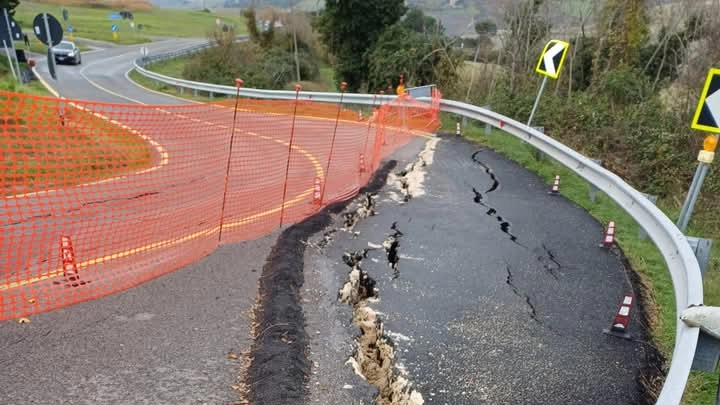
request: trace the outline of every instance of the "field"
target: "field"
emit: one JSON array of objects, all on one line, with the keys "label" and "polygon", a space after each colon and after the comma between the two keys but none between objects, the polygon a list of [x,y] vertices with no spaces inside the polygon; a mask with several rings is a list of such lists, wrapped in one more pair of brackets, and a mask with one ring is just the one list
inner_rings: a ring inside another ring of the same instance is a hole
[{"label": "field", "polygon": [[[68,11],[68,20],[63,22],[61,5],[22,1],[16,10],[15,19],[23,29],[31,38],[32,42],[37,42],[32,32],[32,21],[37,14],[47,12],[56,17],[61,23],[65,32],[65,39],[69,39],[68,26],[72,26],[76,37],[107,41],[113,41],[119,44],[132,44],[149,42],[153,37],[192,37],[203,38],[207,37],[217,28],[216,19],[220,19],[222,24],[234,27],[237,34],[246,32],[245,21],[237,9],[234,14],[217,14],[200,11],[154,8],[147,10],[133,11],[135,28],[131,28],[131,20],[110,20],[108,15],[122,9],[97,8],[72,6],[64,6]],[[118,25],[118,38],[114,41],[111,29],[112,24]]]}]

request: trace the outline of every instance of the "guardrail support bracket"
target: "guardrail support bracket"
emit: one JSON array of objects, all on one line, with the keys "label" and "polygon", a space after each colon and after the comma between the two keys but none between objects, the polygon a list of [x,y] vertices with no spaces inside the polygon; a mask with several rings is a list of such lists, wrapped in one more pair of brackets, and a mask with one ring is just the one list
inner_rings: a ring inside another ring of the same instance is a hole
[{"label": "guardrail support bracket", "polygon": [[702,275],[704,276],[707,269],[709,265],[712,246],[712,239],[708,239],[686,236],[686,238],[698,261]]}]

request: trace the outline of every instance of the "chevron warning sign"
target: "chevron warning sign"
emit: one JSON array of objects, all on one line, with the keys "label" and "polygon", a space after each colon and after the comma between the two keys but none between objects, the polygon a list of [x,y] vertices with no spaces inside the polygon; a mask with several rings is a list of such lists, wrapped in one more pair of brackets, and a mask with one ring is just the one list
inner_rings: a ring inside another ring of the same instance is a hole
[{"label": "chevron warning sign", "polygon": [[714,133],[720,133],[720,69],[711,69],[708,74],[692,123],[691,128],[699,130]]},{"label": "chevron warning sign", "polygon": [[536,68],[536,72],[554,79],[557,79],[566,56],[570,43],[558,40],[551,40],[546,45],[540,57]]}]

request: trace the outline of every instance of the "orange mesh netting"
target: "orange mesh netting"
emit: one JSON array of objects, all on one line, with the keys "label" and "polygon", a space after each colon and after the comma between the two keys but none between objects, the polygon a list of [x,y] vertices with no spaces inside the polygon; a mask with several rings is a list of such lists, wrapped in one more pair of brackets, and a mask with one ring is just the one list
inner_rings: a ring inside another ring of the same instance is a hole
[{"label": "orange mesh netting", "polygon": [[366,183],[383,158],[419,133],[432,133],[438,126],[439,91],[434,93],[432,104],[422,103],[405,96],[375,108],[361,120],[357,110],[304,100],[293,101],[237,100],[214,103],[167,106],[146,106],[75,101],[0,92],[0,127],[3,159],[0,254],[0,319],[5,320],[62,307],[126,289],[199,260],[222,244],[257,238],[284,224],[297,222],[319,211],[324,205],[351,197]]}]

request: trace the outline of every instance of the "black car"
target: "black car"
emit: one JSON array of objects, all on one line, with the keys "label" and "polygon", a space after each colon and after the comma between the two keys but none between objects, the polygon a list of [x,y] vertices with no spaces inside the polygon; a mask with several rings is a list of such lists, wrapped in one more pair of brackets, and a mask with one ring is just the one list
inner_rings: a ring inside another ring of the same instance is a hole
[{"label": "black car", "polygon": [[52,52],[57,63],[71,63],[77,65],[82,63],[80,49],[76,46],[74,42],[68,41],[61,41],[60,43],[52,48]]}]

